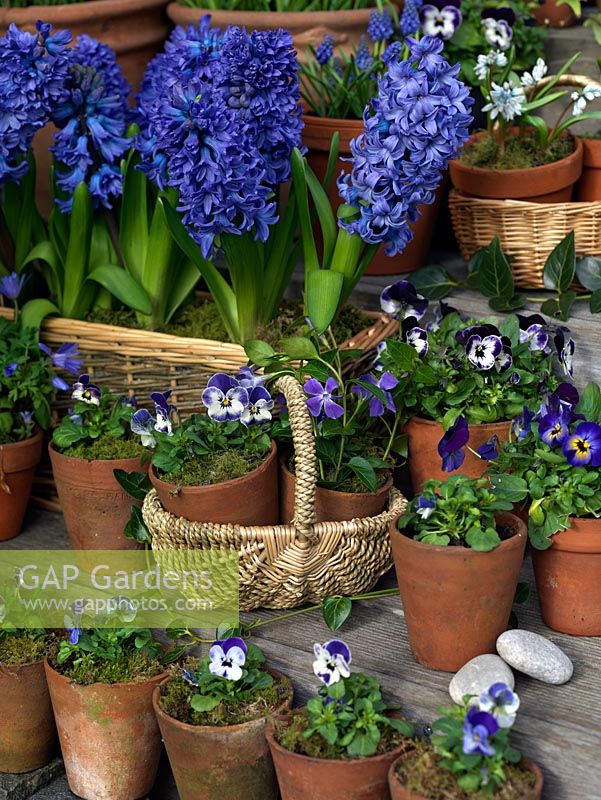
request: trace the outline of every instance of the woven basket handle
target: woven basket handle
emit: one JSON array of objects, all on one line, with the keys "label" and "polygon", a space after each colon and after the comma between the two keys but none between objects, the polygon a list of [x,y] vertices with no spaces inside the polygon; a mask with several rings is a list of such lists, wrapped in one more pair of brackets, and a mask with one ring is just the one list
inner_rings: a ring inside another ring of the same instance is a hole
[{"label": "woven basket handle", "polygon": [[312,421],[306,403],[306,398],[301,386],[294,377],[288,375],[280,377],[276,384],[286,398],[295,453],[296,478],[295,483],[295,510],[292,524],[299,534],[310,538],[312,527],[315,522],[315,492],[317,477],[317,462]]},{"label": "woven basket handle", "polygon": [[[601,88],[601,83],[585,75],[569,74],[563,74],[558,80],[556,85],[561,86],[572,87],[578,89],[583,89],[587,86],[591,85],[597,88]],[[546,87],[555,77],[551,75],[543,78],[532,86],[526,88],[526,93],[530,94],[536,89],[540,89]]]}]

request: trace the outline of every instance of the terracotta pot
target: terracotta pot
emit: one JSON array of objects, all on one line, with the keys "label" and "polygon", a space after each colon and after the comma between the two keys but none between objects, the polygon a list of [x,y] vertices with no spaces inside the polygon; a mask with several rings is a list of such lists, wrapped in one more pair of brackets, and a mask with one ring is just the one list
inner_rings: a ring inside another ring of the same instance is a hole
[{"label": "terracotta pot", "polygon": [[[214,800],[222,797],[231,800],[277,800],[278,789],[272,760],[265,736],[266,717],[245,723],[226,727],[198,726],[183,723],[166,714],[159,706],[160,687],[156,687],[153,694],[153,705],[181,800]],[[292,706],[292,687],[289,695],[275,713],[283,713]],[[277,672],[270,670],[274,677],[281,677]]]},{"label": "terracotta pot", "polygon": [[506,629],[527,541],[527,530],[523,522],[513,514],[502,513],[497,516],[497,524],[511,527],[513,535],[490,552],[478,552],[463,546],[434,546],[415,541],[399,531],[394,520],[389,528],[396,572],[411,648],[418,661],[428,668],[455,672],[477,655],[495,652],[496,639]]},{"label": "terracotta pot", "polygon": [[[532,202],[569,202],[572,198],[573,189],[582,172],[583,149],[582,141],[575,137],[575,149],[570,155],[558,161],[541,166],[524,169],[497,170],[470,166],[458,160],[450,161],[450,176],[454,187],[466,195],[490,199],[514,199]],[[473,134],[471,141],[475,141],[489,135],[486,131]]]},{"label": "terracotta pot", "polygon": [[0,541],[5,541],[16,537],[20,532],[30,496],[35,470],[41,458],[43,434],[39,430],[34,436],[26,440],[10,444],[0,445]]},{"label": "terracotta pot", "polygon": [[544,0],[541,4],[534,8],[533,13],[538,26],[547,26],[557,28],[570,27],[576,23],[577,17],[568,4],[557,5],[555,0]]},{"label": "terracotta pot", "polygon": [[266,734],[276,770],[282,800],[389,800],[389,793],[387,776],[391,765],[407,747],[405,743],[385,754],[361,759],[334,760],[314,758],[288,751],[275,740],[273,722],[267,724]]},{"label": "terracotta pot", "polygon": [[[405,424],[404,431],[408,437],[409,458],[408,465],[414,492],[420,492],[427,479],[446,480],[450,473],[443,472],[441,458],[438,453],[438,444],[444,433],[443,426],[439,422],[418,417],[413,417]],[[475,450],[495,435],[503,442],[508,440],[511,422],[507,421],[491,423],[471,424],[469,428],[470,432],[469,446]],[[466,447],[464,462],[458,473],[473,478],[481,477],[489,464],[473,454]]]},{"label": "terracotta pot", "polygon": [[[305,126],[303,132],[303,143],[308,148],[307,161],[321,182],[326,174],[330,145],[333,134],[338,130],[340,154],[336,172],[328,193],[332,208],[336,211],[341,202],[336,183],[336,179],[341,172],[350,173],[352,165],[346,160],[351,154],[350,141],[358,137],[364,128],[362,120],[346,120],[323,118],[306,113],[303,117]],[[417,222],[411,225],[415,237],[400,255],[389,257],[384,252],[384,245],[379,249],[366,274],[383,275],[404,273],[413,271],[426,264],[446,179],[437,192],[434,204],[421,206],[421,214]]]},{"label": "terracotta pot", "polygon": [[[315,509],[317,522],[328,521],[341,521],[376,516],[384,510],[393,481],[391,476],[388,481],[376,493],[349,493],[316,487]],[[296,479],[282,460],[280,467],[280,523],[290,523],[294,515]]]},{"label": "terracotta pot", "polygon": [[570,529],[553,535],[551,547],[545,550],[538,550],[531,546],[531,551],[542,618],[546,625],[559,632],[580,636],[601,636],[601,523],[598,519],[570,518]]},{"label": "terracotta pot", "polygon": [[160,734],[152,704],[152,695],[155,687],[168,676],[164,672],[144,682],[134,683],[78,685],[56,671],[45,661],[45,667],[68,783],[72,792],[85,800],[135,800],[147,795],[155,782],[162,746]]},{"label": "terracotta pot", "polygon": [[56,728],[45,674],[43,660],[23,665],[0,665],[0,719],[7,723],[0,726],[0,773],[24,773],[43,767],[53,758],[56,748]]},{"label": "terracotta pot", "polygon": [[149,476],[163,506],[168,512],[191,521],[200,521],[226,524],[257,525],[269,525],[278,523],[278,495],[277,450],[276,443],[272,442],[271,451],[262,464],[251,472],[239,478],[212,485],[177,487],[160,479],[151,465]]},{"label": "terracotta pot", "polygon": [[[411,754],[408,752],[400,757],[391,767],[389,773],[389,787],[391,800],[438,800],[434,798],[429,798],[414,792],[401,784],[396,774],[396,770],[398,763]],[[531,791],[515,800],[540,800],[542,794],[543,782],[543,773],[539,766],[529,758],[523,757],[519,765],[534,773],[536,780],[535,784]]]},{"label": "terracotta pot", "polygon": [[576,187],[576,201],[587,202],[601,201],[601,139],[596,139],[582,138],[583,152],[583,171]]},{"label": "terracotta pot", "polygon": [[101,549],[122,550],[139,549],[141,545],[123,536],[123,530],[130,517],[132,505],[141,505],[126,494],[115,479],[113,472],[117,468],[129,472],[146,472],[149,466],[137,458],[89,461],[84,459],[69,457],[59,453],[51,442],[49,452],[56,486],[72,548],[80,550],[96,550]]}]

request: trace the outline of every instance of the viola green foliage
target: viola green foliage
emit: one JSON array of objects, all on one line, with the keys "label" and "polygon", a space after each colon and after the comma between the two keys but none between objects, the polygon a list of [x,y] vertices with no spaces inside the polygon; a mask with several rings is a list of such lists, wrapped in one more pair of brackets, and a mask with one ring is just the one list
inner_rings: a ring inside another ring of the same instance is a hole
[{"label": "viola green foliage", "polygon": [[[269,11],[286,12],[319,11],[340,11],[367,8],[373,5],[372,0],[177,0],[182,6],[207,10],[242,11]],[[381,0],[378,0],[378,5],[381,5]]]},{"label": "viola green foliage", "polygon": [[453,475],[443,482],[435,480],[426,481],[420,495],[410,501],[398,524],[399,530],[407,530],[416,541],[439,546],[455,545],[469,547],[477,551],[487,552],[496,548],[502,542],[497,530],[495,515],[501,511],[511,511],[514,504],[492,493],[488,479],[472,479],[462,475]]}]

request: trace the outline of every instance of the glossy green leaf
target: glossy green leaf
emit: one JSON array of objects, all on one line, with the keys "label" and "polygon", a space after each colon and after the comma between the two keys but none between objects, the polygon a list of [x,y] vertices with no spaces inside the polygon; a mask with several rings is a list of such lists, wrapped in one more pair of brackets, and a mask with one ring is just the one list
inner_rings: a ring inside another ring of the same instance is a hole
[{"label": "glossy green leaf", "polygon": [[274,349],[266,342],[259,340],[249,340],[244,343],[244,348],[250,362],[258,366],[266,366],[275,355]]},{"label": "glossy green leaf", "polygon": [[114,265],[104,265],[93,270],[86,280],[97,282],[104,287],[123,304],[137,312],[147,315],[152,314],[152,304],[147,292],[122,268]]},{"label": "glossy green leaf", "polygon": [[439,300],[449,295],[458,284],[442,266],[438,265],[427,265],[412,273],[410,277],[411,282],[420,294],[430,300]]},{"label": "glossy green leaf", "polygon": [[151,536],[144,522],[141,511],[137,506],[131,506],[131,516],[124,529],[123,534],[125,538],[136,541],[142,544],[146,544],[151,542]]},{"label": "glossy green leaf", "polygon": [[138,501],[143,501],[152,487],[150,480],[147,473],[139,472],[130,472],[120,469],[114,469],[113,474],[118,483],[131,498]]},{"label": "glossy green leaf", "polygon": [[306,161],[298,149],[294,148],[291,158],[292,175],[298,211],[304,255],[305,267],[305,276],[309,272],[319,268],[319,263],[309,208],[308,195],[308,188],[306,176]]},{"label": "glossy green leaf", "polygon": [[183,258],[174,276],[165,311],[165,322],[169,322],[178,310],[195,289],[198,284],[200,279],[197,267],[188,258]]},{"label": "glossy green leaf", "polygon": [[317,333],[321,335],[333,321],[337,312],[344,280],[342,274],[327,269],[312,271],[307,275],[306,294],[305,302],[307,314]]},{"label": "glossy green leaf", "polygon": [[62,305],[62,294],[64,278],[64,273],[63,266],[58,253],[55,247],[51,241],[45,240],[34,246],[27,256],[23,264],[25,266],[36,261],[41,261],[46,266],[42,268],[45,274],[48,284],[57,300],[58,304]]},{"label": "glossy green leaf", "polygon": [[578,261],[576,265],[576,276],[581,285],[589,290],[594,292],[601,289],[601,258],[591,257],[586,257]]},{"label": "glossy green leaf", "polygon": [[69,237],[65,262],[63,299],[62,311],[66,317],[77,319],[83,317],[87,310],[85,301],[87,297],[84,288],[84,284],[87,274],[90,251],[93,219],[93,207],[91,195],[86,184],[82,182],[76,188],[73,195],[73,208],[70,220]]},{"label": "glossy green leaf", "polygon": [[328,196],[317,178],[308,165],[306,165],[306,175],[307,185],[310,193],[317,213],[317,217],[321,228],[323,244],[323,257],[322,266],[327,267],[330,263],[334,250],[336,239],[337,229],[336,220]]},{"label": "glossy green leaf", "polygon": [[575,254],[575,237],[572,230],[553,250],[549,255],[546,261],[543,272],[543,281],[545,288],[563,293],[567,291],[574,280],[576,267]]},{"label": "glossy green leaf", "polygon": [[596,314],[601,312],[601,289],[596,291],[592,295],[590,299],[590,309],[591,313]]},{"label": "glossy green leaf", "polygon": [[39,298],[28,301],[21,310],[21,324],[25,327],[39,328],[44,319],[48,316],[55,314],[59,314],[60,312],[56,305],[47,299],[42,298]]},{"label": "glossy green leaf", "polygon": [[144,173],[135,167],[141,162],[138,153],[132,149],[129,154],[125,166],[121,206],[119,235],[121,251],[124,259],[124,265],[128,271],[137,281],[141,283],[148,251],[149,243],[147,196],[147,179]]},{"label": "glossy green leaf", "polygon": [[486,297],[493,298],[512,298],[514,293],[514,280],[509,263],[502,249],[499,238],[495,237],[490,244],[476,254],[471,263],[472,270],[470,276],[470,284],[477,286]]},{"label": "glossy green leaf", "polygon": [[374,468],[368,460],[360,456],[356,456],[348,460],[347,464],[354,473],[364,484],[370,492],[376,492],[378,487],[376,474]]},{"label": "glossy green leaf", "polygon": [[326,624],[331,631],[338,631],[348,619],[352,611],[352,601],[349,597],[339,596],[331,596],[324,599],[322,607],[323,617]]},{"label": "glossy green leaf", "polygon": [[300,336],[295,336],[282,339],[279,344],[282,350],[289,358],[294,359],[310,360],[318,358],[319,354],[314,344],[308,338]]},{"label": "glossy green leaf", "polygon": [[596,422],[601,418],[601,391],[597,383],[591,382],[585,388],[582,393],[576,410],[579,414],[583,414],[586,420]]}]

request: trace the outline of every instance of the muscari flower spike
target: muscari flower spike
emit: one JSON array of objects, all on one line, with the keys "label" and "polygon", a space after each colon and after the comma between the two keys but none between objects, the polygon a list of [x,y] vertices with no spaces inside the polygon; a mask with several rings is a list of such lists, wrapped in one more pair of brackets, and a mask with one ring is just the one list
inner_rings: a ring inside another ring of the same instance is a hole
[{"label": "muscari flower spike", "polygon": [[322,66],[328,63],[332,59],[334,51],[334,39],[331,34],[327,34],[316,49],[315,54],[316,61]]},{"label": "muscari flower spike", "polygon": [[445,41],[451,39],[455,32],[462,22],[462,14],[460,8],[461,5],[460,0],[430,0],[421,7],[420,16],[422,32],[427,36],[433,36]]},{"label": "muscari flower spike", "polygon": [[423,0],[406,0],[403,6],[403,10],[400,19],[399,24],[401,32],[404,37],[415,35],[419,31],[421,26],[420,19],[420,11]]},{"label": "muscari flower spike", "polygon": [[230,681],[239,681],[243,676],[243,672],[242,668],[246,662],[247,646],[243,639],[236,637],[231,637],[225,640],[218,640],[214,642],[210,649],[209,654],[210,661],[209,670],[212,674]]},{"label": "muscari flower spike", "polygon": [[395,318],[403,319],[411,317],[418,321],[423,317],[427,310],[429,304],[427,299],[418,294],[413,284],[409,281],[402,279],[393,284],[383,289],[380,295],[380,303],[382,310]]},{"label": "muscari flower spike", "polygon": [[502,728],[509,728],[514,724],[520,705],[520,701],[518,695],[511,690],[509,686],[501,682],[497,682],[490,686],[488,690],[480,695],[477,701],[477,705],[481,711],[488,712],[494,716],[498,724]]},{"label": "muscari flower spike", "polygon": [[468,424],[465,418],[460,416],[455,422],[443,435],[437,446],[439,455],[442,460],[442,470],[449,472],[459,469],[462,465],[465,459],[465,453],[464,448],[468,441],[470,436]]},{"label": "muscari flower spike", "polygon": [[389,10],[385,8],[382,13],[374,8],[371,12],[367,30],[368,35],[374,43],[390,41],[394,33],[394,28],[392,18]]},{"label": "muscari flower spike", "polygon": [[202,401],[207,409],[209,417],[218,422],[222,422],[240,419],[242,414],[249,403],[249,393],[236,379],[224,373],[218,373],[210,378],[205,389],[202,394]]},{"label": "muscari flower spike", "polygon": [[350,649],[346,643],[340,640],[331,640],[323,644],[314,643],[314,651],[315,659],[313,662],[313,669],[314,673],[322,682],[326,687],[337,683],[343,678],[348,678],[350,674],[349,666],[352,659]]},{"label": "muscari flower spike", "polygon": [[369,71],[373,66],[374,62],[366,37],[362,36],[360,40],[360,43],[355,55],[355,63],[358,70],[365,71]]},{"label": "muscari flower spike", "polygon": [[563,453],[569,464],[576,467],[581,466],[601,467],[601,425],[594,422],[580,422],[574,432],[565,438],[563,442]]},{"label": "muscari flower spike", "polygon": [[513,34],[512,26],[514,25],[516,17],[512,9],[508,7],[503,7],[499,8],[488,8],[482,11],[482,23],[484,30],[484,35],[488,44],[503,51],[507,50],[511,45]]},{"label": "muscari flower spike", "polygon": [[336,401],[340,399],[340,395],[335,393],[339,388],[339,383],[332,377],[326,380],[325,384],[321,384],[317,379],[311,378],[306,381],[303,388],[305,392],[309,396],[306,402],[311,415],[316,418],[320,418],[322,415],[331,419],[339,419],[344,413],[344,408]]},{"label": "muscari flower spike", "polygon": [[99,406],[100,403],[101,391],[95,384],[91,383],[89,374],[84,374],[79,377],[79,381],[73,385],[72,399],[92,405]]},{"label": "muscari flower spike", "polygon": [[500,726],[495,717],[487,711],[482,711],[475,707],[469,707],[464,720],[463,733],[463,751],[466,755],[475,754],[486,756],[492,756],[496,753],[494,747],[488,740],[498,732]]}]

